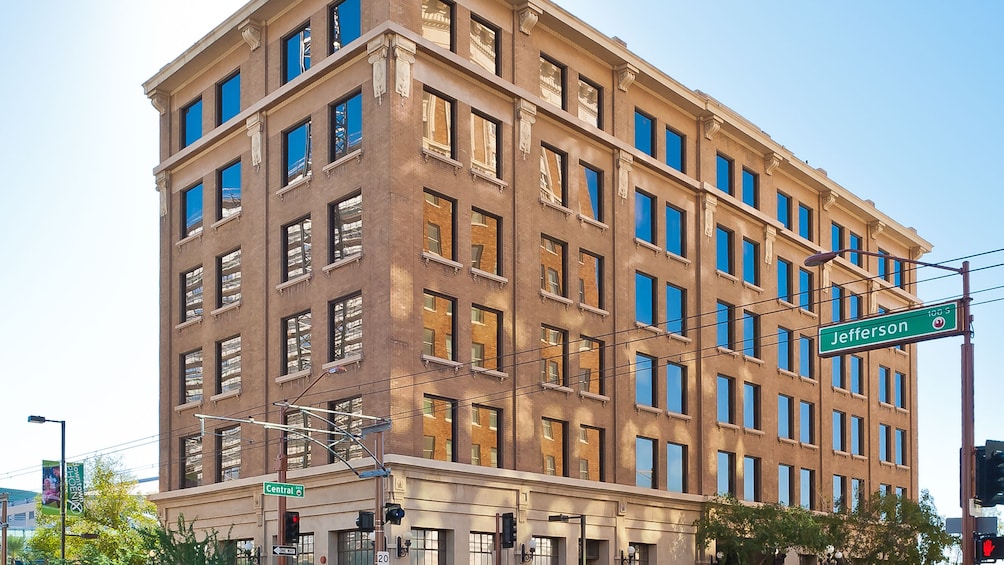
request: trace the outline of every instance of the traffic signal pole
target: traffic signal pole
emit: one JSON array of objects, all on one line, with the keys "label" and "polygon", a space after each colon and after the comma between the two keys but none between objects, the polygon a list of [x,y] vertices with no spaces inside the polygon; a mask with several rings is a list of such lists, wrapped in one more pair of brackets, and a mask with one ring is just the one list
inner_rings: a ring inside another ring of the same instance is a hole
[{"label": "traffic signal pole", "polygon": [[972,513],[975,485],[974,392],[974,347],[972,341],[972,321],[969,272],[969,261],[964,261],[959,271],[963,280],[963,293],[962,297],[964,332],[964,340],[961,353],[962,361],[962,405],[961,409],[962,419],[962,434],[961,489],[963,509],[962,516],[962,551],[963,565],[974,565],[976,560],[975,533],[975,517]]}]

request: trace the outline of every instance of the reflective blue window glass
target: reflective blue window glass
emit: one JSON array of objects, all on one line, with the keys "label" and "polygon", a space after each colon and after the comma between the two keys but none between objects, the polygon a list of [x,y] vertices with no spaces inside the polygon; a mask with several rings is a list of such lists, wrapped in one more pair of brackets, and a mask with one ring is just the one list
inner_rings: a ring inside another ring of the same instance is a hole
[{"label": "reflective blue window glass", "polygon": [[240,73],[236,73],[218,84],[217,89],[217,125],[221,124],[240,113]]},{"label": "reflective blue window glass", "polygon": [[861,318],[862,312],[863,298],[859,295],[852,293],[847,297],[848,315],[848,320],[855,320]]},{"label": "reflective blue window glass", "polygon": [[844,372],[844,356],[836,356],[831,358],[832,376],[832,386],[836,388],[846,389],[846,378]]},{"label": "reflective blue window glass", "polygon": [[733,161],[719,153],[716,157],[716,186],[725,193],[732,195],[733,193],[732,185],[733,169]]},{"label": "reflective blue window glass", "polygon": [[[862,249],[862,238],[858,234],[850,233],[848,237],[848,247],[851,249],[858,250]],[[848,260],[852,263],[858,266],[862,266],[862,255],[854,251],[848,253]]]},{"label": "reflective blue window glass", "polygon": [[721,495],[728,494],[735,494],[735,454],[727,452],[718,451],[718,467],[717,471],[718,481],[717,494]]},{"label": "reflective blue window glass", "polygon": [[813,405],[805,401],[800,401],[800,421],[800,434],[799,438],[801,443],[810,444],[814,444],[814,424]]},{"label": "reflective blue window glass", "polygon": [[716,312],[716,346],[731,349],[734,337],[733,324],[733,306],[722,302],[718,302]]},{"label": "reflective blue window glass", "polygon": [[777,262],[777,274],[778,296],[781,299],[789,303],[793,303],[792,288],[792,264],[785,260],[779,258]]},{"label": "reflective blue window glass", "polygon": [[889,445],[888,444],[889,427],[884,424],[879,424],[879,457],[881,461],[890,461]]},{"label": "reflective blue window glass", "polygon": [[217,215],[217,219],[226,218],[241,211],[241,162],[237,161],[219,171],[218,181],[219,191],[219,197]]},{"label": "reflective blue window glass", "polygon": [[812,470],[803,468],[800,472],[800,504],[803,508],[811,510],[813,507],[814,481],[814,473]]},{"label": "reflective blue window glass", "polygon": [[887,256],[889,254],[884,250],[880,248],[878,251],[880,257],[877,258],[877,273],[879,277],[884,280],[889,280],[890,276],[888,267],[889,259]]},{"label": "reflective blue window glass", "polygon": [[686,330],[685,321],[685,300],[686,290],[671,284],[667,284],[666,291],[666,304],[667,314],[666,331],[674,334],[684,335]]},{"label": "reflective blue window glass", "polygon": [[345,156],[359,148],[362,140],[362,96],[360,92],[333,105],[331,117],[332,121],[332,141],[331,156],[333,161]]},{"label": "reflective blue window glass", "polygon": [[883,403],[889,403],[890,397],[889,395],[891,382],[890,381],[890,368],[883,366],[879,366],[879,376],[878,389],[879,401]]},{"label": "reflective blue window glass", "polygon": [[750,429],[760,429],[759,400],[759,387],[752,383],[744,383],[744,388],[743,403],[744,407],[743,412],[743,426]]},{"label": "reflective blue window glass", "polygon": [[684,219],[684,212],[673,206],[667,205],[666,210],[666,224],[665,228],[666,234],[666,250],[669,252],[681,257],[685,257],[685,253],[684,248],[685,244]]},{"label": "reflective blue window glass", "polygon": [[636,190],[635,197],[635,237],[649,243],[655,244],[655,224],[653,216],[653,212],[655,203],[654,197]]},{"label": "reflective blue window glass", "polygon": [[666,164],[679,171],[684,172],[684,136],[677,132],[667,128],[665,133],[666,155]]},{"label": "reflective blue window glass", "polygon": [[734,390],[732,378],[721,375],[717,376],[717,421],[725,423],[735,423],[734,418]]},{"label": "reflective blue window glass", "polygon": [[635,281],[636,307],[636,321],[646,325],[654,325],[655,321],[655,282],[653,278],[641,273],[636,273]]},{"label": "reflective blue window glass", "polygon": [[654,119],[636,110],[635,113],[635,147],[646,154],[653,156],[655,155],[654,132]]},{"label": "reflective blue window glass", "polygon": [[859,394],[863,394],[863,360],[861,357],[853,355],[849,357],[850,387],[851,393]]},{"label": "reflective blue window glass", "polygon": [[283,83],[289,82],[310,68],[311,60],[311,52],[310,47],[311,41],[310,28],[309,23],[294,33],[283,40]]},{"label": "reflective blue window glass", "polygon": [[778,468],[778,503],[783,506],[791,506],[792,504],[791,496],[793,467],[781,464]]},{"label": "reflective blue window glass", "polygon": [[667,490],[671,492],[685,492],[686,486],[686,446],[673,443],[667,443]]},{"label": "reflective blue window glass", "polygon": [[742,173],[742,201],[746,204],[757,209],[759,203],[758,196],[758,176],[754,173],[743,168]]},{"label": "reflective blue window glass", "polygon": [[344,0],[331,7],[330,16],[331,40],[330,53],[334,53],[360,36],[361,32],[360,0]]},{"label": "reflective blue window glass", "polygon": [[863,435],[864,431],[863,418],[856,416],[852,416],[850,422],[850,444],[851,454],[856,455],[863,455]]},{"label": "reflective blue window glass", "polygon": [[791,198],[785,194],[778,192],[777,195],[777,219],[785,228],[790,230],[792,228],[791,219]]},{"label": "reflective blue window glass", "polygon": [[905,408],[905,384],[906,374],[897,371],[894,376],[893,397],[895,407]]},{"label": "reflective blue window glass", "polygon": [[793,357],[792,343],[793,335],[792,330],[780,327],[778,329],[778,368],[783,370],[792,371]]},{"label": "reflective blue window glass", "polygon": [[808,378],[813,378],[813,357],[814,351],[813,342],[813,338],[806,336],[800,336],[799,341],[799,375]]},{"label": "reflective blue window glass", "polygon": [[733,242],[733,232],[719,226],[716,229],[716,267],[718,271],[730,274],[734,274],[734,265],[732,252]]},{"label": "reflective blue window glass", "polygon": [[649,356],[638,353],[635,358],[635,375],[636,403],[640,405],[651,406],[655,406],[655,384],[653,380],[655,359]]},{"label": "reflective blue window glass", "polygon": [[759,279],[758,244],[744,238],[742,248],[743,272],[743,280],[752,285],[759,286]]},{"label": "reflective blue window glass", "polygon": [[186,147],[197,140],[202,137],[202,99],[200,98],[182,109],[181,114],[181,129],[182,147]]},{"label": "reflective blue window glass", "polygon": [[843,317],[843,303],[844,305],[843,288],[837,285],[831,285],[831,321],[835,322],[842,321]]},{"label": "reflective blue window glass", "polygon": [[759,329],[758,316],[748,311],[744,311],[742,323],[743,339],[742,347],[744,355],[753,358],[759,358]]},{"label": "reflective blue window glass", "polygon": [[304,123],[284,133],[284,153],[283,186],[296,181],[307,175],[310,169],[311,155],[310,122]]},{"label": "reflective blue window glass", "polygon": [[187,237],[201,233],[203,226],[203,185],[200,183],[186,190],[182,194],[182,207],[184,211],[184,223],[182,227],[182,237]]},{"label": "reflective blue window glass", "polygon": [[808,240],[812,241],[812,210],[803,204],[799,204],[798,209],[798,232],[800,236]]},{"label": "reflective blue window glass", "polygon": [[655,472],[654,468],[655,454],[655,440],[647,438],[636,437],[636,486],[647,488],[655,488]]},{"label": "reflective blue window glass", "polygon": [[792,419],[792,398],[784,395],[778,395],[778,414],[777,418],[778,424],[778,437],[789,439],[793,439]]},{"label": "reflective blue window glass", "polygon": [[760,498],[760,481],[759,477],[760,463],[760,459],[747,456],[744,459],[744,486],[743,499],[749,501],[758,501]]},{"label": "reflective blue window glass", "polygon": [[836,251],[840,250],[844,248],[843,243],[844,238],[843,231],[843,227],[835,223],[831,223],[831,250]]},{"label": "reflective blue window glass", "polygon": [[685,368],[681,365],[669,361],[666,365],[667,411],[682,414],[686,414],[686,399]]},{"label": "reflective blue window glass", "polygon": [[799,269],[799,299],[798,306],[804,310],[812,311],[814,306],[813,302],[812,273],[804,269]]},{"label": "reflective blue window glass", "polygon": [[586,216],[597,221],[603,221],[603,217],[601,205],[601,191],[600,186],[601,172],[588,166],[583,165],[581,169],[583,174],[583,178],[587,194],[583,195],[588,197],[588,210],[585,202],[580,204],[580,208]]}]

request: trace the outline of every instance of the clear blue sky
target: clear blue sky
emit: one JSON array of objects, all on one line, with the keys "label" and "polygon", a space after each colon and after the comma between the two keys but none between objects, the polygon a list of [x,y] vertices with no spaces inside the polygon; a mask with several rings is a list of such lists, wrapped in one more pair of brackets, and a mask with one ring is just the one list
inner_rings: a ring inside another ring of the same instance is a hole
[{"label": "clear blue sky", "polygon": [[[6,88],[0,89],[0,172],[5,180],[0,215],[0,355],[4,409],[0,411],[0,487],[37,488],[40,459],[58,458],[59,426],[27,424],[29,413],[66,420],[69,457],[118,450],[138,478],[156,475],[158,300],[158,200],[151,171],[157,162],[157,113],[143,94],[140,84],[241,6],[240,1],[35,0],[8,8],[10,24],[0,40]],[[936,248],[923,259],[934,263],[972,255],[976,354],[976,440],[1004,439],[1004,420],[995,400],[1004,398],[997,342],[1004,339],[1004,288],[1004,253],[980,255],[1004,247],[1002,173],[1004,118],[1000,94],[1004,87],[1004,2],[856,1],[843,2],[633,0],[612,4],[607,0],[562,0],[564,7],[603,33],[625,39],[631,50],[689,88],[702,90],[737,111],[810,164],[827,170],[831,178],[932,242]],[[920,345],[920,484],[932,493],[942,515],[957,516],[960,433],[960,338],[948,338]],[[951,276],[922,284],[920,295],[931,303],[960,294],[960,277]],[[921,279],[938,275],[922,270]]]}]

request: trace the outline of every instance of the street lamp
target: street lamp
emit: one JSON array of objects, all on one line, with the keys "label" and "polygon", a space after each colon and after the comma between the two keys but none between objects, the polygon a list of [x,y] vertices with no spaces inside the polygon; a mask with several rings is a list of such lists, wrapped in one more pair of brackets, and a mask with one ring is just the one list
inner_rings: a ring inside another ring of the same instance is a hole
[{"label": "street lamp", "polygon": [[821,563],[828,565],[834,565],[839,564],[843,557],[842,551],[835,550],[834,546],[828,545],[825,549],[825,556]]},{"label": "street lamp", "polygon": [[975,452],[974,427],[974,350],[971,331],[972,323],[969,271],[969,262],[965,260],[960,268],[953,267],[857,249],[841,249],[833,251],[817,253],[805,259],[804,265],[809,267],[822,265],[842,254],[849,252],[886,259],[892,259],[911,264],[945,270],[961,275],[963,284],[961,315],[964,340],[961,352],[962,440],[961,475],[961,495],[963,508],[961,545],[964,565],[971,565],[975,558],[975,523],[969,507],[970,503],[974,496],[974,456]]},{"label": "street lamp", "polygon": [[625,556],[625,553],[622,549],[621,553],[620,560],[621,565],[626,565],[634,563],[637,550],[635,546],[629,544],[627,551],[627,556]]},{"label": "street lamp", "polygon": [[531,536],[529,543],[529,549],[526,544],[521,544],[520,563],[527,563],[532,560],[536,550],[536,540]]},{"label": "street lamp", "polygon": [[578,520],[580,524],[579,555],[580,559],[579,558],[580,565],[586,565],[586,524],[585,515],[570,515],[560,514],[558,515],[552,515],[548,516],[548,521],[553,522],[559,521],[562,522],[567,522],[574,519]]},{"label": "street lamp", "polygon": [[61,428],[61,444],[59,485],[60,493],[60,553],[61,559],[65,564],[66,556],[65,550],[66,540],[66,456],[65,452],[66,444],[65,420],[58,420],[48,419],[42,416],[32,415],[28,417],[28,423],[43,423],[52,422],[59,423]]}]

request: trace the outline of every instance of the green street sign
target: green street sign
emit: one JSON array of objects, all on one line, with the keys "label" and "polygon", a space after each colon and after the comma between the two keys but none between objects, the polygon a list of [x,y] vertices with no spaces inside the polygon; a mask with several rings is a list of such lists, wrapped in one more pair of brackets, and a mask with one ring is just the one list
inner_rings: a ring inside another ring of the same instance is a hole
[{"label": "green street sign", "polygon": [[881,348],[953,335],[960,335],[965,331],[961,313],[961,301],[954,301],[919,308],[820,327],[818,333],[818,356],[829,357],[847,353]]},{"label": "green street sign", "polygon": [[274,482],[263,482],[263,494],[268,495],[303,498],[305,489],[303,485]]}]

